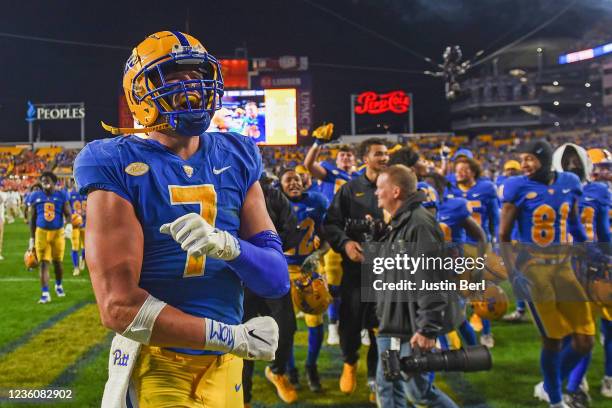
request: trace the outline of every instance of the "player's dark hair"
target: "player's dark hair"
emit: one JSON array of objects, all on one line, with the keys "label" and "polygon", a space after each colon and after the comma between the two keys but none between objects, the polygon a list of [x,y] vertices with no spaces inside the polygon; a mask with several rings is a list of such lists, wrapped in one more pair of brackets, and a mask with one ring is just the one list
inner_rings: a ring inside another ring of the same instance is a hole
[{"label": "player's dark hair", "polygon": [[429,172],[424,178],[430,180],[432,185],[441,197],[447,187],[448,187],[449,183],[446,177],[436,172]]},{"label": "player's dark hair", "polygon": [[297,172],[295,168],[293,167],[286,167],[281,169],[278,175],[279,182],[281,181],[283,176],[287,173],[290,172],[295,172],[297,175]]},{"label": "player's dark hair", "polygon": [[455,161],[455,165],[459,164],[460,163],[467,163],[474,175],[474,177],[476,180],[480,178],[482,171],[480,166],[478,162],[477,161],[466,156],[461,156]]},{"label": "player's dark hair", "polygon": [[339,153],[340,152],[344,152],[351,153],[354,155],[355,155],[355,150],[354,146],[346,144],[342,145],[338,148]]},{"label": "player's dark hair", "polygon": [[388,165],[402,164],[408,167],[412,167],[418,161],[419,157],[418,153],[416,153],[410,146],[405,146],[393,153],[390,157]]},{"label": "player's dark hair", "polygon": [[30,187],[30,191],[34,191],[35,188],[42,189],[42,185],[41,184],[37,182],[38,183],[36,183],[31,186]]},{"label": "player's dark hair", "polygon": [[57,183],[58,182],[58,178],[57,177],[54,173],[49,171],[46,171],[41,174],[40,179],[47,177],[51,179],[53,183]]},{"label": "player's dark hair", "polygon": [[386,145],[387,144],[385,140],[380,138],[369,138],[361,142],[361,143],[359,147],[360,156],[363,157],[369,153],[370,149],[371,146],[376,145]]}]

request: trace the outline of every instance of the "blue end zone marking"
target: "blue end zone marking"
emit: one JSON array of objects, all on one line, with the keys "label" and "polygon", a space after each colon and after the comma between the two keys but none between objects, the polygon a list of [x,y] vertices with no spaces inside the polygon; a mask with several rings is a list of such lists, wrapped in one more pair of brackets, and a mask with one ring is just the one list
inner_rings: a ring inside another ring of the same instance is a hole
[{"label": "blue end zone marking", "polygon": [[69,308],[53,316],[39,325],[31,331],[25,334],[19,338],[1,347],[0,348],[0,356],[11,352],[27,342],[32,338],[39,334],[42,331],[52,326],[60,320],[85,306],[94,303],[91,301],[82,301],[77,303]]},{"label": "blue end zone marking", "polygon": [[114,333],[109,333],[103,341],[94,345],[89,349],[78,359],[64,370],[60,375],[49,384],[49,387],[54,388],[64,388],[74,381],[79,374],[82,373],[84,367],[88,365],[102,353],[107,355]]}]

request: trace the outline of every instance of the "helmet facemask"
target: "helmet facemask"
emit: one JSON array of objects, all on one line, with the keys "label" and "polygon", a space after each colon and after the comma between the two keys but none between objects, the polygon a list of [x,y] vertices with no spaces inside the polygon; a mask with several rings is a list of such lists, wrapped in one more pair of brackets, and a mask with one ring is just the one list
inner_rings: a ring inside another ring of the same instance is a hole
[{"label": "helmet facemask", "polygon": [[187,136],[191,136],[202,133],[207,129],[214,112],[222,107],[223,85],[220,66],[217,60],[206,52],[199,52],[190,47],[176,46],[177,51],[151,62],[141,69],[135,77],[133,84],[140,84],[132,89],[132,94],[135,100],[142,104],[148,99],[155,104],[160,115],[165,116],[164,121],[170,125],[177,133]]}]

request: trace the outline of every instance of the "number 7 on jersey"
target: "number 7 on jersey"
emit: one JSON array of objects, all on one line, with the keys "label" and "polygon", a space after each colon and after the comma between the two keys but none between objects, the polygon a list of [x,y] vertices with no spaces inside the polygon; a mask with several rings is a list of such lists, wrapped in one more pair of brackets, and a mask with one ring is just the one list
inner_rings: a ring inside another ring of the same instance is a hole
[{"label": "number 7 on jersey", "polygon": [[[170,201],[172,205],[176,205],[195,204],[200,206],[200,216],[212,226],[215,225],[217,210],[217,199],[216,192],[212,184],[202,184],[204,185],[187,186],[169,185]],[[187,277],[202,276],[204,273],[206,257],[204,256],[197,257],[193,256],[188,256],[186,262],[183,277]]]}]

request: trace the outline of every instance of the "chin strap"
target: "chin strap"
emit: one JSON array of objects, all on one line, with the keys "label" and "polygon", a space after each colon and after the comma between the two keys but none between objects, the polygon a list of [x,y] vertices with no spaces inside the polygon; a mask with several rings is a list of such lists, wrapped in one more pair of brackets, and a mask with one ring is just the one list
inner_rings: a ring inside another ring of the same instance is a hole
[{"label": "chin strap", "polygon": [[145,133],[153,131],[161,131],[174,128],[168,123],[163,123],[148,127],[138,128],[123,128],[111,126],[101,121],[101,124],[104,129],[114,135],[130,134],[137,133]]}]

